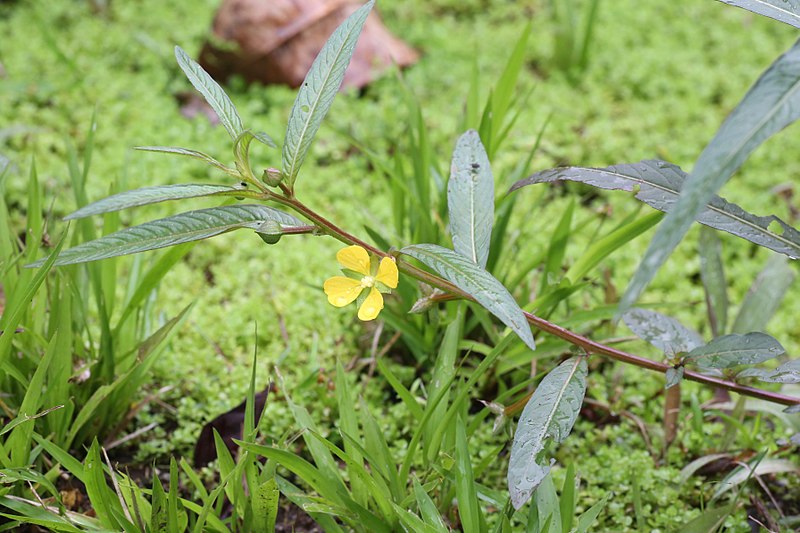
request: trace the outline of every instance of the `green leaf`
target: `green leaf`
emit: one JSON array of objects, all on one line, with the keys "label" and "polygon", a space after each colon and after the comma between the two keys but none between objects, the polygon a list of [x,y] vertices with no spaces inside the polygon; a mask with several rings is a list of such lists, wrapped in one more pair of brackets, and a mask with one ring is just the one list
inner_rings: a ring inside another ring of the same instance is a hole
[{"label": "green leaf", "polygon": [[[301,221],[293,216],[266,206],[245,204],[218,207],[192,211],[153,221],[119,231],[69,249],[60,254],[56,262],[56,266],[92,261],[141,252],[208,238],[233,230],[243,228],[256,229],[267,220],[273,220],[288,226],[302,225]],[[41,265],[41,260],[29,266],[37,267]]]},{"label": "green leaf", "polygon": [[210,165],[215,167],[232,176],[238,178],[239,176],[237,172],[233,169],[228,167],[214,158],[202,152],[194,150],[178,147],[154,146],[140,146],[135,148],[136,150],[181,155],[201,160]]},{"label": "green leaf", "polygon": [[665,373],[665,388],[668,389],[680,383],[683,378],[685,371],[684,366],[679,366],[676,368],[668,368]]},{"label": "green leaf", "polygon": [[734,334],[726,335],[715,339],[706,345],[694,349],[686,356],[685,361],[705,368],[727,368],[739,365],[750,365],[760,363],[783,354],[785,350],[777,340],[770,336],[759,332],[752,332],[744,335]]},{"label": "green leaf", "polygon": [[777,20],[800,29],[800,0],[719,0],[722,2],[729,5],[745,9],[757,14]]},{"label": "green leaf", "polygon": [[465,257],[451,250],[432,244],[419,244],[403,248],[400,252],[415,258],[423,263],[468,294],[515,332],[530,349],[535,350],[535,343],[530,328],[520,307],[506,288],[489,273]]},{"label": "green leaf", "polygon": [[257,487],[253,495],[254,531],[258,533],[269,533],[274,531],[278,509],[279,497],[279,493],[277,483],[274,478],[271,478]]},{"label": "green leaf", "polygon": [[742,303],[731,330],[735,333],[746,333],[752,331],[761,331],[765,329],[767,324],[779,307],[795,277],[794,269],[789,265],[787,259],[781,256],[772,256],[751,286]]},{"label": "green leaf", "polygon": [[451,166],[451,175],[447,187],[450,228],[455,251],[465,256],[485,269],[488,259],[494,215],[494,182],[489,160],[477,131],[469,130],[460,137],[453,154]]},{"label": "green leaf", "polygon": [[175,56],[179,65],[191,83],[202,95],[218,116],[221,122],[234,141],[244,130],[242,122],[234,105],[221,87],[201,66],[188,56],[184,50],[176,45],[175,50]]},{"label": "green leaf", "polygon": [[[646,160],[637,163],[616,165],[604,168],[564,167],[539,172],[514,184],[511,191],[533,184],[566,180],[578,182],[607,190],[618,190],[634,192],[637,199],[660,211],[669,213],[675,208],[683,194],[683,188],[688,187],[687,176],[678,166],[659,160]],[[716,229],[722,230],[793,258],[800,258],[800,232],[775,216],[759,216],[746,212],[740,207],[714,195],[713,191],[704,200],[704,204],[693,215],[697,222]],[[774,228],[776,224],[781,228],[778,232],[770,230],[770,225]]]},{"label": "green leaf", "polygon": [[526,405],[520,418],[511,449],[508,477],[509,490],[513,507],[518,510],[530,499],[531,495],[549,472],[549,466],[542,464],[546,441],[551,439],[556,443],[562,442],[569,434],[577,418],[584,398],[588,368],[584,357],[572,357],[553,370],[543,379]]},{"label": "green leaf", "polygon": [[727,294],[727,286],[721,252],[721,242],[718,235],[708,227],[701,228],[699,242],[700,272],[705,294],[709,320],[713,335],[718,336],[726,332],[729,301]]},{"label": "green leaf", "polygon": [[454,466],[455,472],[456,500],[457,499],[459,515],[464,531],[477,532],[481,531],[481,524],[479,507],[466,434],[466,425],[463,419],[459,416],[456,423],[455,436],[455,457],[456,461]]},{"label": "green leaf", "polygon": [[587,510],[578,518],[576,528],[572,531],[575,533],[584,533],[588,532],[595,521],[607,504],[613,493],[609,492],[602,499]]},{"label": "green leaf", "polygon": [[738,373],[736,379],[747,378],[756,378],[764,382],[790,384],[800,383],[800,359],[789,361],[780,365],[774,369],[748,368]]},{"label": "green leaf", "polygon": [[735,503],[721,507],[708,509],[704,510],[701,514],[681,527],[680,530],[683,533],[708,533],[717,531],[724,523],[728,517],[734,512],[736,508]]},{"label": "green leaf", "polygon": [[282,154],[283,171],[291,188],[304,161],[314,137],[328,112],[341,85],[363,26],[374,4],[372,0],[356,11],[338,27],[326,43],[314,61],[299,91],[290,113]]},{"label": "green leaf", "polygon": [[122,192],[92,203],[66,216],[64,220],[78,219],[105,213],[118,211],[129,208],[172,200],[208,196],[212,196],[235,193],[240,191],[244,188],[239,188],[221,185],[184,184],[148,187]]},{"label": "green leaf", "polygon": [[771,136],[795,121],[800,115],[800,40],[789,51],[776,60],[749,91],[739,105],[725,121],[716,135],[699,157],[690,176],[681,192],[681,197],[662,222],[649,246],[641,263],[620,302],[620,313],[633,305],[655,274],[687,232],[692,222],[703,210],[704,206],[758,146]]},{"label": "green leaf", "polygon": [[688,352],[702,345],[703,341],[700,335],[682,325],[679,321],[651,310],[635,308],[623,314],[622,318],[625,323],[636,335],[659,349],[669,356],[673,356],[680,352]]}]

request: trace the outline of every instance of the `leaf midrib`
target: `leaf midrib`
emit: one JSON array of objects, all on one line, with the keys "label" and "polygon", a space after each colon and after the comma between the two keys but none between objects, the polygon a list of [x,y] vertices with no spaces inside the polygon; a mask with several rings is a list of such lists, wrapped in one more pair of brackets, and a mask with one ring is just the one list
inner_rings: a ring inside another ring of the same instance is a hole
[{"label": "leaf midrib", "polygon": [[292,155],[289,175],[291,180],[296,176],[297,168],[297,161],[299,152],[311,123],[313,117],[321,98],[325,86],[329,80],[333,71],[333,67],[336,65],[354,30],[360,24],[355,24],[346,32],[346,36],[342,41],[336,52],[335,57],[324,76],[324,80],[319,89],[313,103],[310,107],[307,120],[304,123],[299,136],[298,141],[295,145],[295,149]]},{"label": "leaf midrib", "polygon": [[[788,247],[795,250],[800,254],[800,246],[780,235],[763,228],[745,219],[743,219],[710,204],[706,201],[705,208],[723,216],[737,221],[753,229],[758,233],[771,237],[782,243]],[[640,184],[649,186],[668,193],[676,198],[680,198],[682,191],[676,191],[643,179],[634,177],[605,169],[589,169],[602,173],[614,176]],[[720,197],[719,198],[731,205],[736,205],[729,202]],[[571,167],[574,168],[584,168],[582,167]],[[702,222],[697,221],[695,216],[697,222],[703,224]],[[684,180],[685,183],[688,176]]]}]

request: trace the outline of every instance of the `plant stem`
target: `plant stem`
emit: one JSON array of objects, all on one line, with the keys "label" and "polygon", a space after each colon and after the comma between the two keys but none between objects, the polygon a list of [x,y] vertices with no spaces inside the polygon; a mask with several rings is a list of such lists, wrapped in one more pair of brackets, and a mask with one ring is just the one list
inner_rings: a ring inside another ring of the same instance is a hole
[{"label": "plant stem", "polygon": [[[345,231],[306,206],[295,198],[287,196],[273,196],[272,199],[293,209],[311,221],[326,233],[347,245],[359,245],[378,257],[395,257],[399,270],[429,285],[461,298],[475,301],[471,296],[445,279],[421,269],[394,255],[380,250]],[[589,354],[600,354],[622,362],[653,371],[664,373],[673,366],[628,353],[594,341],[528,312],[523,312],[527,321],[533,326],[582,348]],[[800,404],[800,398],[746,386],[719,378],[687,370],[683,373],[685,379],[711,386],[719,387],[739,394],[789,406]]]}]

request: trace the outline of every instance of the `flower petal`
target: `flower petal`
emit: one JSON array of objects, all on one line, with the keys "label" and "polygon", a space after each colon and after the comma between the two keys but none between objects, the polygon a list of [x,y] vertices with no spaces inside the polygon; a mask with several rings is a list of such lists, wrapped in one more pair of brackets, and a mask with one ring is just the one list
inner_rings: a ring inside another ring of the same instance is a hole
[{"label": "flower petal", "polygon": [[344,268],[349,269],[362,274],[366,276],[370,275],[370,260],[368,252],[360,246],[353,245],[342,249],[337,252],[337,259]]},{"label": "flower petal", "polygon": [[369,294],[360,307],[358,314],[358,318],[363,321],[369,321],[375,319],[383,308],[383,298],[380,292],[374,287],[372,287]]},{"label": "flower petal", "polygon": [[394,260],[389,257],[383,257],[380,262],[376,276],[376,280],[393,289],[397,287],[398,283],[398,269]]},{"label": "flower petal", "polygon": [[335,276],[325,281],[323,287],[330,304],[336,307],[344,307],[357,299],[363,288],[359,281],[342,276]]}]

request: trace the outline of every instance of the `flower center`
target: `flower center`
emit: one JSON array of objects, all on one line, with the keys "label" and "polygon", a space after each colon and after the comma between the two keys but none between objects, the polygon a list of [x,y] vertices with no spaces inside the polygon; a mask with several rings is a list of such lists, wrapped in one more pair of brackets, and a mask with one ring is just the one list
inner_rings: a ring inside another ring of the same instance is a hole
[{"label": "flower center", "polygon": [[364,276],[360,282],[362,287],[365,288],[369,288],[373,287],[375,283],[375,279],[371,276]]}]

